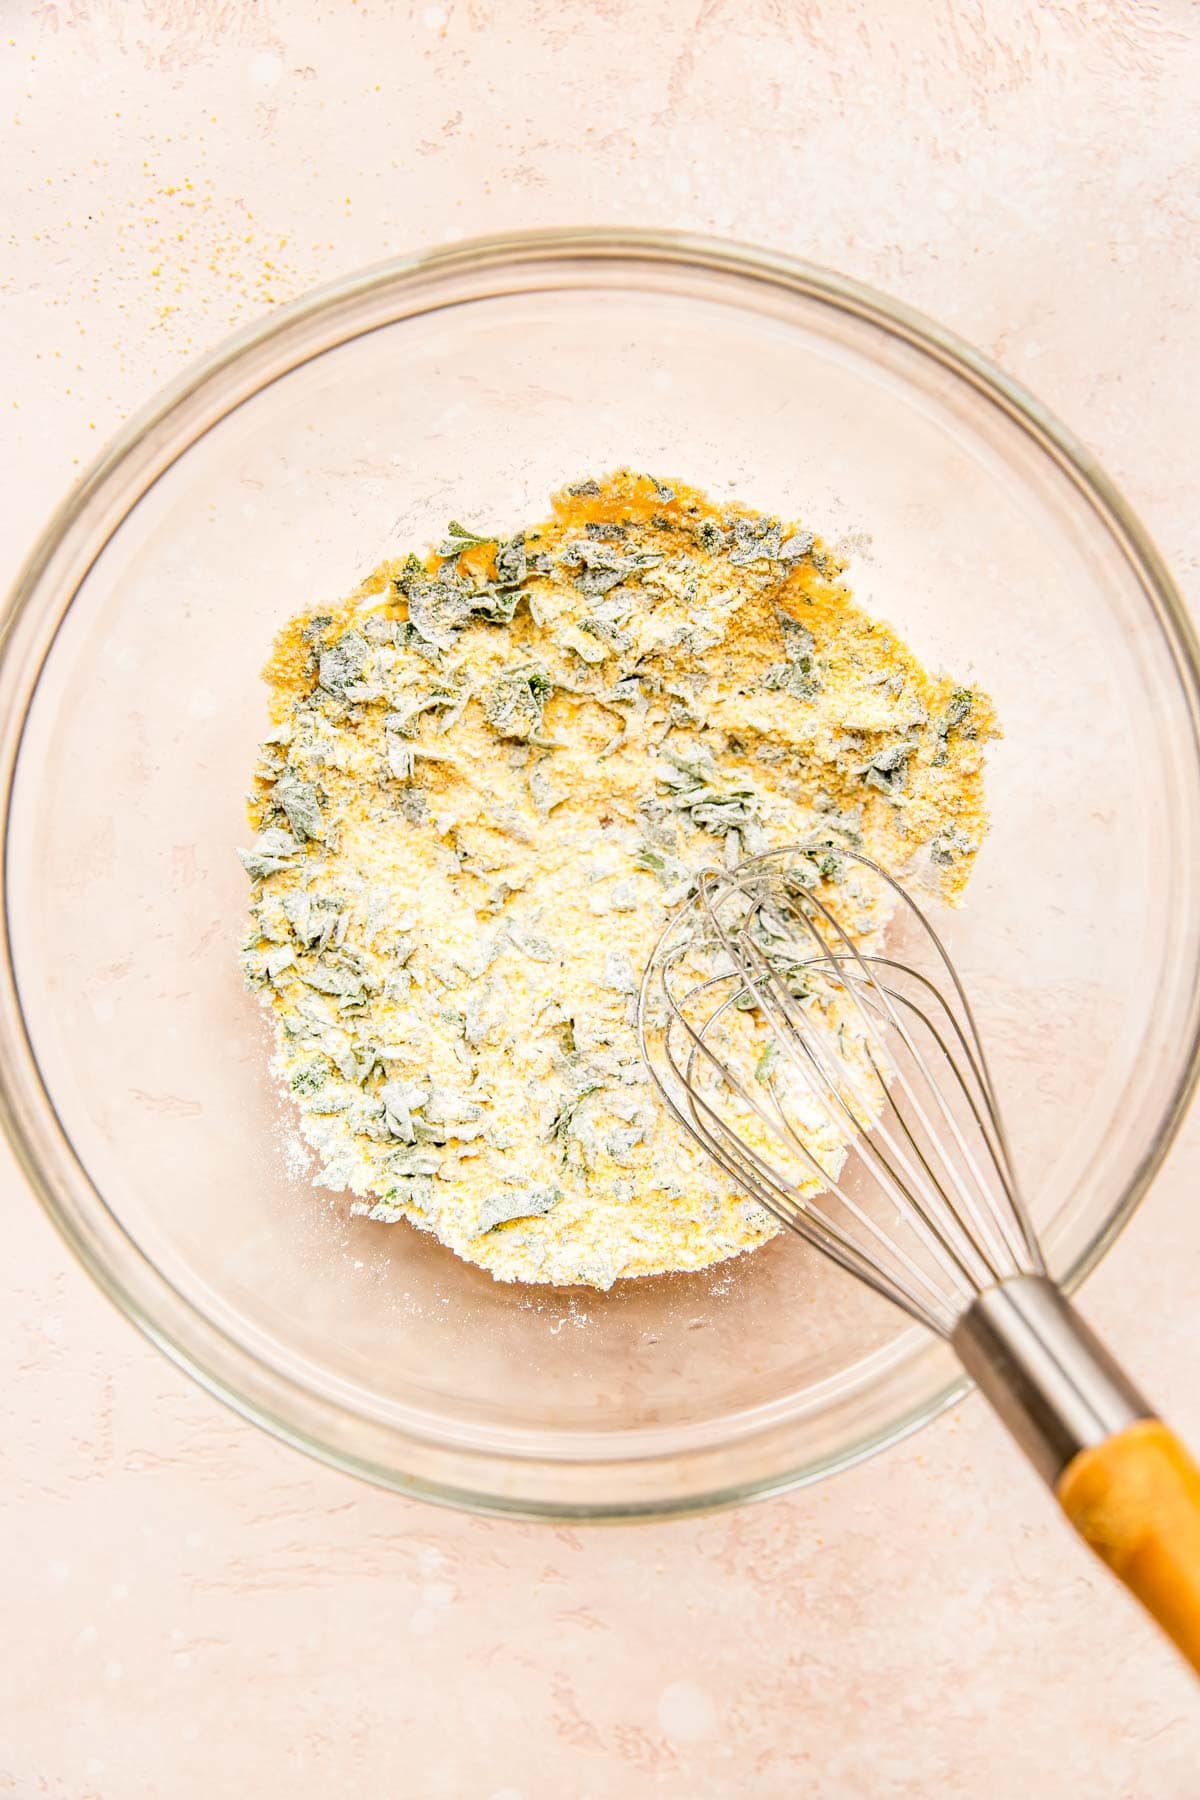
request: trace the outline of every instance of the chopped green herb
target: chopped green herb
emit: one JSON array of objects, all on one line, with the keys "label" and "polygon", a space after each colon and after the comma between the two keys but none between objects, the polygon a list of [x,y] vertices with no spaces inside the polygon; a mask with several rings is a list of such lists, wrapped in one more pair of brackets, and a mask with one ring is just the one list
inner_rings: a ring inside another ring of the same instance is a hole
[{"label": "chopped green herb", "polygon": [[535,666],[505,671],[481,697],[484,716],[500,737],[525,741],[541,732],[545,698],[552,692],[553,684],[545,673]]},{"label": "chopped green herb", "polygon": [[556,960],[557,954],[553,945],[547,938],[529,930],[513,920],[506,920],[505,931],[512,944],[524,955],[534,961],[541,963],[549,963]]},{"label": "chopped green herb", "polygon": [[707,747],[691,757],[680,756],[665,746],[660,753],[658,780],[671,792],[673,806],[686,813],[694,826],[720,837],[736,830],[742,834],[751,853],[765,846],[763,841],[761,800],[753,787],[743,780],[723,779]]},{"label": "chopped green herb", "polygon": [[412,579],[405,590],[408,603],[409,621],[422,639],[431,646],[443,651],[452,648],[458,633],[471,619],[472,603],[470,588],[456,579],[444,575],[434,580]]},{"label": "chopped green herb", "polygon": [[591,1080],[563,1098],[555,1114],[551,1129],[551,1137],[562,1141],[574,1130],[580,1110],[591,1095],[600,1090],[603,1084],[598,1080]]},{"label": "chopped green herb", "polygon": [[936,725],[937,744],[932,760],[933,766],[943,766],[947,763],[949,737],[951,732],[961,726],[971,710],[973,699],[972,690],[961,688],[953,690],[948,707]]},{"label": "chopped green herb", "polygon": [[293,832],[301,839],[319,840],[323,835],[320,803],[316,786],[312,783],[301,779],[289,770],[285,770],[271,788],[271,801],[284,813]]},{"label": "chopped green herb", "polygon": [[415,1142],[414,1111],[423,1105],[427,1090],[420,1084],[410,1081],[397,1081],[385,1084],[380,1094],[384,1109],[385,1122],[390,1133],[395,1137],[409,1144]]},{"label": "chopped green herb", "polygon": [[303,891],[294,890],[282,898],[282,909],[298,942],[307,950],[323,951],[331,941],[344,917],[341,904],[337,900]]},{"label": "chopped green herb", "polygon": [[763,686],[769,690],[784,690],[805,701],[812,701],[820,690],[814,671],[815,641],[812,632],[805,626],[787,614],[780,613],[778,617],[786,661],[768,669],[763,679]]},{"label": "chopped green herb", "polygon": [[271,874],[292,866],[302,847],[291,834],[279,828],[268,828],[259,834],[252,849],[248,851],[239,849],[236,854],[252,880],[262,879]]},{"label": "chopped green herb", "polygon": [[478,1225],[481,1234],[495,1230],[499,1225],[518,1219],[545,1215],[562,1201],[562,1189],[553,1187],[504,1188],[487,1197],[480,1203]]},{"label": "chopped green herb", "polygon": [[892,798],[904,789],[907,781],[909,761],[913,753],[914,745],[908,741],[889,745],[873,754],[861,771],[865,784]]},{"label": "chopped green herb", "polygon": [[930,845],[930,854],[935,864],[942,867],[950,867],[957,858],[972,851],[974,847],[971,839],[962,829],[954,824],[946,827],[933,838]]},{"label": "chopped green herb", "polygon": [[584,596],[598,597],[665,561],[662,553],[636,550],[624,554],[610,545],[582,538],[566,546],[560,556],[565,567],[579,571],[573,577],[575,585]]},{"label": "chopped green herb", "polygon": [[319,956],[313,964],[300,970],[302,978],[309,987],[334,999],[340,1007],[351,1008],[364,1005],[367,997],[366,985],[362,973],[346,960],[332,960],[325,956]]},{"label": "chopped green herb", "polygon": [[324,1058],[316,1058],[298,1068],[293,1074],[290,1082],[291,1090],[300,1095],[313,1095],[325,1084],[329,1074],[329,1066]]},{"label": "chopped green herb", "polygon": [[697,527],[696,538],[701,550],[710,555],[715,555],[723,551],[729,540],[729,533],[713,520],[707,518]]},{"label": "chopped green herb", "polygon": [[523,534],[512,539],[499,542],[495,556],[497,586],[502,587],[515,587],[525,580],[528,572],[528,560]]},{"label": "chopped green herb", "polygon": [[479,535],[454,520],[450,520],[448,527],[446,540],[438,547],[437,554],[443,558],[457,558],[465,550],[494,543],[496,539],[494,535]]},{"label": "chopped green herb", "polygon": [[765,560],[779,559],[781,546],[781,527],[779,521],[766,518],[754,520],[738,516],[734,521],[732,529],[733,542],[729,551],[729,562],[735,566],[746,566]]},{"label": "chopped green herb", "polygon": [[352,630],[343,634],[335,643],[320,653],[318,678],[321,687],[332,693],[342,695],[359,684],[370,649],[366,641],[358,632]]}]

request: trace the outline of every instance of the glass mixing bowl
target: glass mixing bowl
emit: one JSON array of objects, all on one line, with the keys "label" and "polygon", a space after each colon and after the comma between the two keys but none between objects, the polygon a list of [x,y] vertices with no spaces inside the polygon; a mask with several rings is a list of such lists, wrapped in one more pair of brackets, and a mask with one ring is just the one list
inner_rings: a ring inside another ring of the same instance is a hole
[{"label": "glass mixing bowl", "polygon": [[946,1350],[791,1237],[707,1273],[620,1284],[607,1294],[499,1285],[414,1230],[348,1220],[346,1202],[313,1192],[289,1151],[288,1118],[267,1072],[268,1028],[235,965],[247,887],[233,847],[247,840],[242,801],[266,709],[258,674],[275,631],[298,608],[343,594],[382,558],[440,536],[449,517],[519,527],[563,481],[625,463],[806,520],[849,553],[852,585],[921,655],[992,693],[1007,734],[989,758],[993,824],[968,899],[946,932],[976,1003],[1014,1145],[1053,1269],[1070,1287],[1111,1242],[1164,1153],[1196,1072],[1200,975],[1200,776],[1196,647],[1177,596],[1144,533],[1083,449],[1001,375],[929,323],[841,278],[767,254],[694,239],[587,232],[486,241],[387,264],[301,301],[218,351],[130,427],[54,518],[10,600],[0,689],[6,787],[6,961],[0,1007],[0,1082],[8,1132],[45,1207],[97,1281],[170,1356],[252,1420],[337,1465],[409,1493],[488,1510],[563,1517],[664,1513],[782,1489],[849,1464],[927,1419],[964,1385]]}]

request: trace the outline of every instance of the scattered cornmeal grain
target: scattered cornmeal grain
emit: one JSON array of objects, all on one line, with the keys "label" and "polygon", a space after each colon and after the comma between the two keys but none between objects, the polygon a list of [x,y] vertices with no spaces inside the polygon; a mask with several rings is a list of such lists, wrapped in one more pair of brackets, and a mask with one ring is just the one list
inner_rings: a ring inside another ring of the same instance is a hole
[{"label": "scattered cornmeal grain", "polygon": [[[607,1287],[618,1278],[700,1268],[762,1244],[779,1229],[770,1215],[723,1179],[660,1104],[639,1058],[634,991],[653,942],[699,868],[797,841],[863,849],[896,873],[931,882],[948,902],[959,898],[985,828],[982,750],[997,728],[986,696],[928,675],[895,633],[854,606],[836,561],[808,531],[627,470],[560,493],[548,520],[507,539],[455,523],[435,552],[380,566],[347,601],[288,625],[267,668],[274,721],[256,770],[249,814],[258,839],[241,857],[253,883],[243,969],[274,1017],[278,1071],[293,1093],[324,1184],[359,1196],[350,1210],[384,1222],[408,1219],[502,1280]],[[886,925],[878,892],[844,875],[838,901],[840,920],[863,943]]]}]

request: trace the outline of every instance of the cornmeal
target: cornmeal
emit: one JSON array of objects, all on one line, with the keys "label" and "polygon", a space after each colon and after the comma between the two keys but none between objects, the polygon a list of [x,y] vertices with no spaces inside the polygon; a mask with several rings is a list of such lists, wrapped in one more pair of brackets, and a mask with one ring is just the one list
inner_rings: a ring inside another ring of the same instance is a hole
[{"label": "cornmeal", "polygon": [[983,747],[997,729],[985,695],[926,673],[894,632],[853,605],[836,560],[807,530],[628,471],[560,493],[548,520],[505,539],[455,523],[435,552],[382,565],[343,603],[289,624],[268,667],[273,728],[262,747],[249,808],[257,841],[240,855],[253,884],[242,967],[274,1018],[278,1071],[293,1094],[324,1185],[358,1196],[350,1210],[378,1221],[409,1220],[502,1280],[609,1287],[618,1278],[700,1268],[764,1243],[780,1227],[711,1165],[660,1102],[639,1056],[635,994],[649,951],[700,868],[793,842],[831,846],[822,879],[835,884],[840,922],[863,944],[885,927],[879,894],[837,865],[836,846],[861,849],[901,876],[932,882],[948,901],[959,897],[984,831]]}]

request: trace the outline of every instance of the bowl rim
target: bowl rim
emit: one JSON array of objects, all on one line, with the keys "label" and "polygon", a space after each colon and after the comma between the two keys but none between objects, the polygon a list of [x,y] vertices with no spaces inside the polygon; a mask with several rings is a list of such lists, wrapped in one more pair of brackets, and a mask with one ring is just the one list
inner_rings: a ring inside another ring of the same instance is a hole
[{"label": "bowl rim", "polygon": [[[960,1398],[971,1384],[960,1374],[886,1425],[799,1467],[680,1495],[597,1503],[543,1500],[498,1483],[486,1488],[411,1475],[296,1423],[282,1402],[295,1395],[335,1416],[343,1409],[266,1365],[206,1317],[148,1258],[110,1209],[71,1145],[39,1068],[22,1007],[14,965],[7,875],[14,779],[28,711],[54,636],[23,666],[18,642],[46,585],[61,601],[55,633],[92,565],[140,499],[212,426],[297,366],[372,327],[327,333],[371,296],[449,278],[537,268],[565,260],[683,267],[764,285],[844,311],[899,338],[960,378],[1017,424],[1052,459],[1101,519],[1132,566],[1169,652],[1190,719],[1194,762],[1200,769],[1200,640],[1183,600],[1145,528],[1084,445],[1019,384],[977,351],[924,315],[854,279],[784,254],[720,238],[666,231],[590,227],[528,231],[474,238],[385,260],[309,291],[221,342],[157,394],[119,431],[46,523],[0,609],[0,772],[5,790],[0,835],[3,954],[0,960],[0,1120],[20,1167],[46,1214],[101,1291],[178,1366],[243,1417],[331,1466],[409,1496],[487,1514],[536,1519],[619,1521],[705,1511],[800,1487],[865,1459],[910,1434]],[[1193,980],[1187,1049],[1125,1192],[1062,1280],[1072,1291],[1108,1250],[1137,1207],[1173,1141],[1200,1075],[1200,969]],[[497,1460],[485,1452],[475,1454],[481,1468]]]}]

